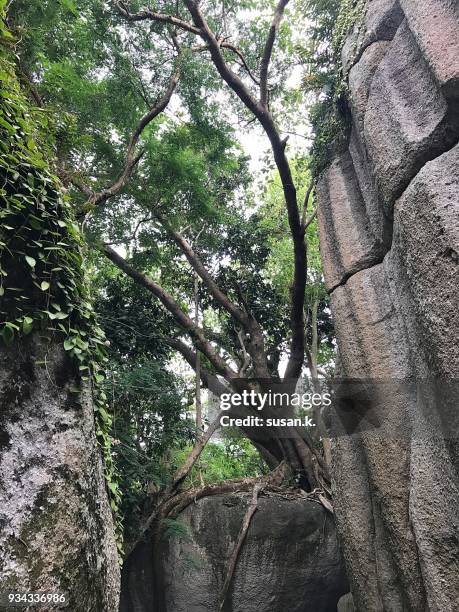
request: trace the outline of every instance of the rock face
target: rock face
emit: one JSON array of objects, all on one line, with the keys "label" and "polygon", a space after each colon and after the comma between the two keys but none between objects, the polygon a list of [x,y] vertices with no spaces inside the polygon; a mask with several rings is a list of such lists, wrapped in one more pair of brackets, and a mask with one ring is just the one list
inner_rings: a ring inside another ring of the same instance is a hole
[{"label": "rock face", "polygon": [[[0,571],[0,591],[67,593],[70,597],[67,609],[78,612],[114,612],[118,609],[119,571],[111,512],[108,504],[100,456],[95,440],[93,407],[90,392],[74,393],[71,389],[79,381],[62,348],[57,345],[44,345],[32,338],[28,338],[0,351]],[[37,364],[46,355],[46,366]]]},{"label": "rock face", "polygon": [[[338,600],[348,589],[339,550],[333,518],[319,503],[297,496],[290,498],[271,494],[261,497],[240,556],[228,597],[227,612],[335,612]],[[137,547],[131,555],[123,571],[122,612],[216,612],[228,560],[237,539],[243,518],[251,498],[247,493],[203,498],[180,514],[179,521],[187,525],[185,537],[169,536],[164,540],[160,554],[160,576],[158,582],[158,598],[154,602],[152,565],[154,556],[150,545],[144,542]]]},{"label": "rock face", "polygon": [[[357,415],[362,405],[354,399],[337,405],[330,416],[333,439],[334,506],[356,609],[362,612],[423,610],[454,612],[459,601],[459,417],[457,409],[459,360],[459,75],[459,5],[456,0],[401,0],[397,2],[369,0],[362,30],[352,32],[343,48],[343,64],[349,84],[352,126],[348,147],[333,161],[318,185],[320,235],[326,282],[330,292],[338,342],[342,375],[346,378],[386,381],[384,393],[374,388],[365,406],[367,423],[346,436],[336,425]],[[404,384],[410,378],[414,386]]]}]

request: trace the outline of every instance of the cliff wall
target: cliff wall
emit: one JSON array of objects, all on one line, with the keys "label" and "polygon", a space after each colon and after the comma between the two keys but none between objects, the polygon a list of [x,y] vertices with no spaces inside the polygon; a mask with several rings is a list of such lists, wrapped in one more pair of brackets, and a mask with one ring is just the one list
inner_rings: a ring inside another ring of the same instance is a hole
[{"label": "cliff wall", "polygon": [[[318,184],[320,236],[327,288],[330,292],[338,342],[341,373],[347,378],[385,381],[385,393],[375,391],[370,399],[374,426],[359,427],[351,435],[335,435],[333,442],[334,505],[356,607],[363,612],[385,610],[456,610],[459,600],[459,509],[457,380],[459,369],[459,144],[459,4],[454,0],[369,0],[362,23],[354,26],[343,47],[342,63],[350,100],[351,128],[347,147],[336,155]],[[345,403],[331,417],[332,429],[358,407]]]}]

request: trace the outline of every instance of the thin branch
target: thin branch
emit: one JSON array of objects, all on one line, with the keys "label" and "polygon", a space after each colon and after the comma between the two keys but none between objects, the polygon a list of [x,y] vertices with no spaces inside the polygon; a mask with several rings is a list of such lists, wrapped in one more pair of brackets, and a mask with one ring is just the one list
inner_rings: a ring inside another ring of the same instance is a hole
[{"label": "thin branch", "polygon": [[311,181],[308,187],[305,197],[303,205],[301,224],[302,228],[306,227],[305,226],[307,213],[308,210],[310,197],[314,189],[315,185],[313,181]]},{"label": "thin branch", "polygon": [[93,192],[86,203],[83,208],[83,214],[100,204],[117,195],[125,186],[129,180],[134,169],[144,154],[144,151],[137,152],[136,148],[141,135],[146,127],[167,107],[176,88],[179,78],[179,72],[175,72],[170,79],[169,85],[165,93],[154,105],[140,120],[133,132],[129,141],[124,168],[117,180],[109,187],[99,192]]},{"label": "thin branch", "polygon": [[193,249],[189,242],[184,238],[182,234],[175,230],[159,212],[155,211],[154,213],[158,220],[174,241],[186,257],[191,266],[202,280],[211,294],[220,305],[237,321],[246,328],[249,328],[250,320],[246,313],[233,303],[223,291],[219,287],[207,270],[198,256]]},{"label": "thin branch", "polygon": [[220,427],[220,415],[218,415],[210,425],[208,429],[202,437],[201,436],[188,455],[184,463],[176,471],[170,485],[166,488],[161,496],[161,500],[164,502],[168,501],[170,497],[177,493],[181,485],[192,469],[207,444],[213,435]]},{"label": "thin branch", "polygon": [[185,31],[199,35],[200,33],[199,29],[195,27],[192,23],[187,22],[178,17],[167,14],[156,12],[150,9],[146,8],[136,13],[131,13],[124,2],[115,2],[115,4],[121,14],[129,21],[134,22],[151,20],[171,25],[179,28]]},{"label": "thin branch", "polygon": [[255,84],[255,85],[259,86],[260,82],[253,74],[247,63],[245,58],[241,51],[234,45],[230,43],[222,41],[224,42],[220,42],[220,46],[231,51],[238,56],[242,63],[242,66],[246,71],[248,75]]},{"label": "thin branch", "polygon": [[131,236],[126,239],[120,240],[121,241],[106,242],[105,244],[110,246],[113,245],[117,245],[128,242],[129,243],[135,241],[137,237],[137,235],[142,224],[153,220],[154,218],[148,216],[139,220],[136,225],[134,231]]},{"label": "thin branch", "polygon": [[237,336],[239,340],[241,347],[243,355],[243,362],[241,367],[237,375],[242,378],[246,374],[248,367],[249,369],[251,359],[249,354],[246,349],[243,336],[243,331],[239,329]]},{"label": "thin branch", "polygon": [[191,470],[214,433],[220,428],[220,412],[218,415],[210,425],[205,433],[198,441],[188,455],[183,465],[179,467],[174,476],[171,484],[167,490],[169,495],[178,489],[180,485],[185,479]]},{"label": "thin branch", "polygon": [[[230,392],[229,388],[220,381],[219,378],[210,372],[205,368],[201,366],[200,376],[203,384],[211,393],[219,398],[222,394]],[[181,340],[177,338],[164,339],[171,347],[176,349],[184,358],[193,370],[195,369],[196,359],[196,352]]]},{"label": "thin branch", "polygon": [[289,467],[285,462],[281,462],[274,470],[265,476],[240,479],[229,480],[218,483],[206,485],[196,490],[185,491],[166,501],[160,511],[149,518],[147,522],[147,528],[150,526],[157,516],[176,518],[186,507],[200,498],[215,495],[238,491],[242,492],[250,490],[258,483],[263,483],[264,488],[280,486],[287,476],[289,472]]},{"label": "thin branch", "polygon": [[245,540],[253,517],[258,508],[258,497],[263,488],[263,483],[259,482],[253,488],[252,500],[245,514],[239,534],[234,548],[229,560],[225,579],[220,597],[219,612],[223,611],[228,593],[234,574],[241,549]]},{"label": "thin branch", "polygon": [[277,32],[284,13],[285,8],[290,0],[280,0],[276,8],[275,13],[268,35],[265,45],[260,68],[260,100],[262,105],[266,107],[268,99],[268,73],[274,44]]},{"label": "thin branch", "polygon": [[304,223],[303,226],[304,233],[311,224],[313,222],[317,215],[318,209],[316,206],[313,212]]}]

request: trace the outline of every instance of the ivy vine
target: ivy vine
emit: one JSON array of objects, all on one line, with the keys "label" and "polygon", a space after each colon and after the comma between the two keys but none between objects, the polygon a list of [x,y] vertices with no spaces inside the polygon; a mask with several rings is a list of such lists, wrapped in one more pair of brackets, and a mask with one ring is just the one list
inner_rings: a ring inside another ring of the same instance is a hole
[{"label": "ivy vine", "polygon": [[[333,34],[331,42],[333,65],[330,76],[330,85],[326,96],[317,104],[313,106],[311,113],[311,121],[314,128],[315,136],[312,152],[311,171],[316,180],[330,163],[336,152],[340,150],[347,141],[349,129],[349,118],[347,109],[348,91],[347,77],[344,73],[341,56],[344,45],[348,36],[353,33],[355,48],[351,51],[351,55],[356,53],[361,30],[364,24],[367,5],[367,0],[341,0],[338,14],[334,25]],[[321,70],[320,64],[317,69]]]},{"label": "ivy vine", "polygon": [[[117,529],[118,548],[122,549],[121,539],[122,527],[119,515],[120,492],[112,456],[111,432],[112,420],[103,388],[104,376],[104,364],[107,360],[104,335],[97,323],[83,269],[84,243],[74,219],[68,198],[42,152],[42,140],[47,128],[46,113],[32,107],[19,88],[10,46],[12,37],[0,19],[0,300],[0,339],[9,346],[18,338],[36,332],[62,343],[64,349],[77,366],[81,383],[93,385],[96,435],[102,451],[105,477]],[[5,6],[4,0],[0,0],[0,13]],[[72,392],[81,391],[76,387]]]},{"label": "ivy vine", "polygon": [[333,42],[332,40],[333,52],[337,68],[338,77],[335,95],[340,95],[345,88],[347,91],[347,84],[342,65],[341,56],[344,45],[348,36],[353,32],[354,40],[354,48],[351,53],[354,54],[357,52],[357,47],[361,30],[364,24],[367,5],[367,0],[341,0],[340,10],[336,22],[333,34]]}]

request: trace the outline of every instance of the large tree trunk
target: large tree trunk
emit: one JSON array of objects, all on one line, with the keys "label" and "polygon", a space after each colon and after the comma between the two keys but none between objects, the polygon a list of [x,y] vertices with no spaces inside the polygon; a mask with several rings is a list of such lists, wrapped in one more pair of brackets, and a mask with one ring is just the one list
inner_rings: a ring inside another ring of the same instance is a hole
[{"label": "large tree trunk", "polygon": [[[456,3],[443,0],[368,1],[363,27],[354,29],[343,48],[343,65],[350,92],[352,126],[348,145],[338,154],[318,185],[321,249],[336,326],[342,373],[349,378],[385,380],[384,387],[374,387],[368,404],[372,420],[351,436],[338,431],[341,423],[357,416],[358,403],[338,405],[331,419],[335,435],[333,449],[334,505],[356,607],[362,612],[439,610],[454,612],[459,602],[459,552],[458,509],[459,505],[457,392],[454,385],[459,369],[459,303],[457,270],[459,249],[458,172],[459,23]],[[416,382],[411,386],[404,383],[409,377]]]}]

